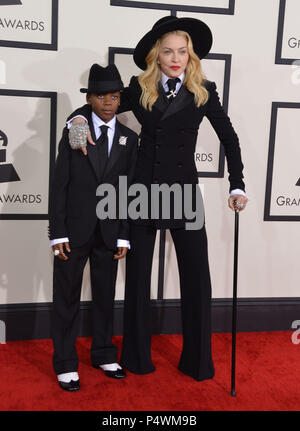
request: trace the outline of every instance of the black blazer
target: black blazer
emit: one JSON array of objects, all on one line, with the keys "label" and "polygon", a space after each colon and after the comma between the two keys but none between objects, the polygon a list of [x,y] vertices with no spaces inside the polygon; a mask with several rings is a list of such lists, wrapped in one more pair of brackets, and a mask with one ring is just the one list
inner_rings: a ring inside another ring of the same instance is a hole
[{"label": "black blazer", "polygon": [[[97,147],[89,144],[87,149],[88,155],[86,156],[80,151],[73,151],[69,144],[67,127],[64,128],[62,137],[59,146],[54,175],[50,191],[49,214],[49,239],[69,237],[71,247],[83,245],[91,236],[96,226],[97,221],[96,208],[99,199],[96,195],[96,189],[100,183],[113,184],[118,191],[119,176],[127,176],[128,186],[132,181],[135,167],[138,143],[138,135],[130,129],[124,126],[117,119],[113,142],[110,155],[105,170],[101,173],[101,161],[99,157]],[[129,226],[126,220],[107,220],[100,220],[101,234],[107,247],[112,250],[116,249],[118,239],[129,239]],[[88,104],[85,110],[94,142],[96,141],[91,116],[91,108]],[[119,136],[127,136],[126,146],[119,144]]]},{"label": "black blazer", "polygon": [[[145,110],[140,103],[141,90],[137,77],[133,76],[129,85],[123,92],[119,112],[132,110],[142,127],[141,134],[141,140],[138,153],[134,182],[145,184],[148,188],[154,183],[171,185],[175,183],[184,184],[198,184],[198,176],[194,156],[199,126],[205,115],[212,125],[224,148],[229,173],[230,191],[237,188],[245,190],[243,179],[243,167],[238,137],[233,128],[229,118],[223,109],[217,92],[215,83],[207,80],[205,85],[209,93],[209,99],[205,105],[196,108],[193,94],[188,91],[186,87],[182,85],[175,99],[169,104],[161,84],[159,84],[159,97],[153,106],[151,111]],[[182,227],[186,220],[172,220],[168,221],[158,220],[154,223],[157,228]],[[69,118],[79,114],[87,116],[87,104],[73,113]]]}]

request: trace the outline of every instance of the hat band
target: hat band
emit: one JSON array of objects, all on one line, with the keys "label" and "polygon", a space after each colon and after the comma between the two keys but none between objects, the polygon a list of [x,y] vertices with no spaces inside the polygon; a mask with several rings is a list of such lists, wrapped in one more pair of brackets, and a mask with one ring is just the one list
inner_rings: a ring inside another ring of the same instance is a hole
[{"label": "hat band", "polygon": [[102,93],[100,92],[117,91],[123,89],[123,85],[122,81],[117,80],[119,81],[89,81],[87,91],[89,92]]}]

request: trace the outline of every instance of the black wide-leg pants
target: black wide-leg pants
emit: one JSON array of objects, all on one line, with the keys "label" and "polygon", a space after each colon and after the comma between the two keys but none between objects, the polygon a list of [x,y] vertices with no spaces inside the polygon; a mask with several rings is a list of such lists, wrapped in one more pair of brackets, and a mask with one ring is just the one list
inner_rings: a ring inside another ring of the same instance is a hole
[{"label": "black wide-leg pants", "polygon": [[[205,226],[199,230],[170,229],[176,252],[178,264],[180,281],[181,303],[183,338],[183,347],[179,363],[179,370],[199,381],[214,377],[214,369],[211,351],[211,284],[208,259],[206,230]],[[151,357],[151,319],[150,292],[152,261],[156,234],[157,230],[150,227],[131,225],[131,248],[126,257],[126,276],[123,343],[121,364],[130,371],[137,374],[146,374],[155,370]]]},{"label": "black wide-leg pants", "polygon": [[114,252],[106,248],[102,238],[98,223],[97,227],[88,242],[82,246],[73,248],[68,254],[68,260],[64,261],[54,257],[53,286],[53,303],[51,319],[51,334],[54,348],[53,365],[56,374],[78,371],[78,358],[75,345],[79,330],[79,315],[81,288],[84,268],[88,259],[90,260],[91,287],[92,293],[92,327],[93,333],[91,349],[91,360],[93,364],[98,365],[117,362],[117,347],[113,345],[111,341],[113,328],[113,309],[118,261],[113,259]]}]

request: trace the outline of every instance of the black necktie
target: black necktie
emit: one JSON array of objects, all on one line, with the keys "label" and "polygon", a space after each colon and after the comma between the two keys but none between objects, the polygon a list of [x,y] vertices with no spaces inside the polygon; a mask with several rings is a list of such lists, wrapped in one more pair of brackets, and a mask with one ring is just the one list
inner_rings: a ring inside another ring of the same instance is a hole
[{"label": "black necktie", "polygon": [[101,131],[101,135],[98,142],[100,144],[98,145],[104,146],[106,155],[108,159],[108,138],[107,134],[108,126],[104,125],[103,125],[101,126],[100,127]]},{"label": "black necktie", "polygon": [[101,135],[97,141],[98,152],[100,161],[100,165],[101,171],[103,171],[104,173],[105,168],[108,158],[108,138],[107,134],[108,126],[104,125],[103,125],[101,126],[100,127],[101,131]]},{"label": "black necktie", "polygon": [[167,83],[169,90],[166,94],[167,97],[170,103],[177,95],[176,90],[176,83],[181,81],[180,80],[177,76],[177,78],[169,79],[168,79]]}]

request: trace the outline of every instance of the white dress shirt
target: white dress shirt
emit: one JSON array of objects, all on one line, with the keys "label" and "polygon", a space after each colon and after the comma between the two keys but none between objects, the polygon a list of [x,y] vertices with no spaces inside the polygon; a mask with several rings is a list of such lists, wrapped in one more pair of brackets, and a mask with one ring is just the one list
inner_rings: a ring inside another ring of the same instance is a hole
[{"label": "white dress shirt", "polygon": [[[162,72],[161,82],[163,87],[166,93],[167,91],[168,93],[169,89],[167,82],[170,78]],[[175,92],[178,93],[181,87],[184,80],[185,75],[184,71],[178,78],[180,79],[180,81],[176,83],[176,85]]]},{"label": "white dress shirt", "polygon": [[[115,135],[116,116],[113,117],[113,119],[106,123],[93,112],[92,113],[92,120],[94,128],[96,140],[98,140],[102,133],[100,128],[103,124],[104,125],[108,126],[107,132],[108,140],[108,155],[109,157],[110,153],[113,141],[114,133]],[[68,127],[69,129],[69,124]]]},{"label": "white dress shirt", "polygon": [[[115,133],[116,117],[115,115],[113,119],[106,123],[93,112],[92,113],[92,120],[94,128],[96,140],[101,136],[101,131],[100,126],[104,125],[108,126],[107,132],[108,140],[108,156],[110,155],[111,149],[113,142],[113,138]],[[117,247],[126,247],[130,250],[130,241],[122,239],[117,239]],[[69,242],[69,240],[66,236],[65,238],[54,239],[50,241],[50,247],[59,243]],[[71,127],[73,118],[67,123],[68,130]],[[78,116],[83,118],[87,121],[85,117]],[[74,118],[79,117],[77,116]]]}]

